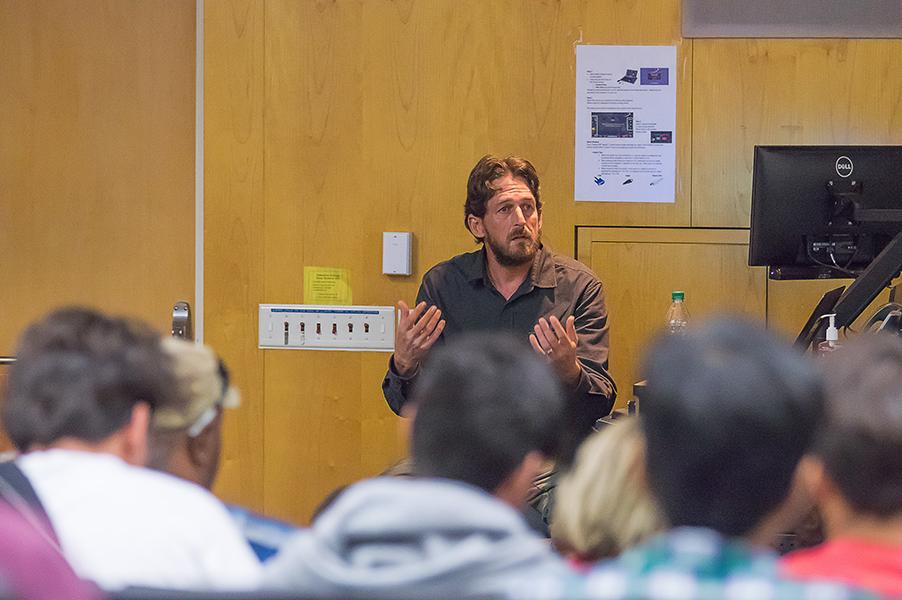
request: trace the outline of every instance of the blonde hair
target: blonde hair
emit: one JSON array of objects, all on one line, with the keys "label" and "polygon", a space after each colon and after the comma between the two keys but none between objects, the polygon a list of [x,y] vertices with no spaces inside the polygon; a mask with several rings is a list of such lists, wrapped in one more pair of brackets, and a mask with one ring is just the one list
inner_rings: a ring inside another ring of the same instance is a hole
[{"label": "blonde hair", "polygon": [[665,521],[647,486],[645,474],[645,449],[644,438],[637,418],[624,418],[589,437],[579,449],[572,470],[564,476],[559,486],[551,524],[552,537],[558,547],[583,559],[594,560],[617,555],[665,528]]}]

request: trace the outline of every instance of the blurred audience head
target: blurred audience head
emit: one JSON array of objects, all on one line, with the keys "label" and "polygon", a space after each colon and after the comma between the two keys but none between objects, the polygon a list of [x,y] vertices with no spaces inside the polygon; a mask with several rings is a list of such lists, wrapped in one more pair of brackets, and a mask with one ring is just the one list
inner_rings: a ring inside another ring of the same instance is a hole
[{"label": "blurred audience head", "polygon": [[622,418],[590,436],[579,449],[573,467],[562,479],[558,488],[551,527],[552,539],[561,551],[587,562],[618,555],[665,528],[664,519],[648,489],[645,471],[645,444],[638,418]]},{"label": "blurred audience head", "polygon": [[194,482],[209,489],[213,485],[219,464],[222,432],[222,412],[224,408],[239,406],[240,400],[239,391],[230,385],[230,375],[226,366],[209,347],[180,339],[168,337],[162,340],[162,348],[170,358],[178,389],[177,401],[155,412],[152,420],[148,466]]},{"label": "blurred audience head", "polygon": [[817,438],[812,464],[807,477],[824,516],[830,536],[858,515],[878,520],[902,516],[902,338],[890,335],[861,335],[826,359],[825,377],[827,400],[827,416]]},{"label": "blurred audience head", "polygon": [[162,351],[158,334],[140,322],[106,315],[88,308],[65,308],[56,311],[30,326],[21,337],[17,349],[17,361],[11,369],[3,418],[9,436],[20,452],[60,445],[101,448],[119,455],[133,464],[143,464],[146,459],[147,433],[151,412],[172,402],[177,396],[168,358]]},{"label": "blurred audience head", "polygon": [[788,526],[807,508],[799,501],[796,472],[800,460],[809,449],[824,410],[823,387],[814,366],[804,356],[757,325],[733,318],[718,318],[680,336],[661,337],[650,349],[643,364],[648,386],[643,397],[641,418],[647,442],[647,467],[650,487],[671,526],[696,526],[714,529],[724,535],[749,537],[758,542]]},{"label": "blurred audience head", "polygon": [[506,334],[473,334],[461,337],[433,352],[429,366],[417,382],[413,396],[416,409],[411,432],[411,451],[415,475],[462,481],[483,489],[514,505],[522,504],[545,458],[554,455],[558,448],[562,430],[563,398],[557,381],[548,364],[525,344]]}]

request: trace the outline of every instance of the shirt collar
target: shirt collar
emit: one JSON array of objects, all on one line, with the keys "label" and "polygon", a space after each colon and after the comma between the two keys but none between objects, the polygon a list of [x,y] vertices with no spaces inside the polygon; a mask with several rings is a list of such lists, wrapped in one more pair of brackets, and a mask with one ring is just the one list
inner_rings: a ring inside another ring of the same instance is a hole
[{"label": "shirt collar", "polygon": [[543,244],[536,256],[534,260],[531,272],[531,276],[533,283],[536,287],[547,288],[555,288],[557,283],[556,272],[553,254],[550,249]]},{"label": "shirt collar", "polygon": [[[530,273],[529,279],[534,287],[547,288],[556,288],[557,281],[553,254],[547,246],[543,244],[535,255]],[[485,285],[489,284],[486,274],[486,251],[484,246],[477,253],[476,259],[468,267],[465,273],[467,281],[472,282],[480,281]]]},{"label": "shirt collar", "polygon": [[761,560],[771,563],[775,560],[776,554],[769,548],[755,546],[743,538],[739,537],[728,537],[712,529],[695,526],[682,526],[664,532],[650,539],[646,547],[669,551],[674,556],[682,557],[687,565],[691,562],[703,563],[717,558],[727,552],[731,553],[748,561]]}]

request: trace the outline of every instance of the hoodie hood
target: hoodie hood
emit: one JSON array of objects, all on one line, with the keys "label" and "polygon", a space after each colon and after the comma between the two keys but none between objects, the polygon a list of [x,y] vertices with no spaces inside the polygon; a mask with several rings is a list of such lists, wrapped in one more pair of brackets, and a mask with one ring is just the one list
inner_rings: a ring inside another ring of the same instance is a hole
[{"label": "hoodie hood", "polygon": [[341,494],[332,507],[322,514],[311,529],[302,532],[292,539],[268,567],[266,580],[269,586],[314,595],[351,597],[432,598],[498,597],[515,582],[521,584],[524,577],[543,575],[563,568],[562,563],[552,552],[548,543],[534,534],[519,513],[482,490],[459,482],[434,479],[380,478],[356,484]]}]

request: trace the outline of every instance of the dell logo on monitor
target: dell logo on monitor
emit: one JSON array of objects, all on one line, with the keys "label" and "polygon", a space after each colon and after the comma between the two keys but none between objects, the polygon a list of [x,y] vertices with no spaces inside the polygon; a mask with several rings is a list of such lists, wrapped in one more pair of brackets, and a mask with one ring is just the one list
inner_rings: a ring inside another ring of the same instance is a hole
[{"label": "dell logo on monitor", "polygon": [[836,161],[835,165],[835,169],[838,175],[843,178],[847,177],[851,175],[853,171],[853,165],[852,161],[849,157],[845,156],[840,156]]}]

